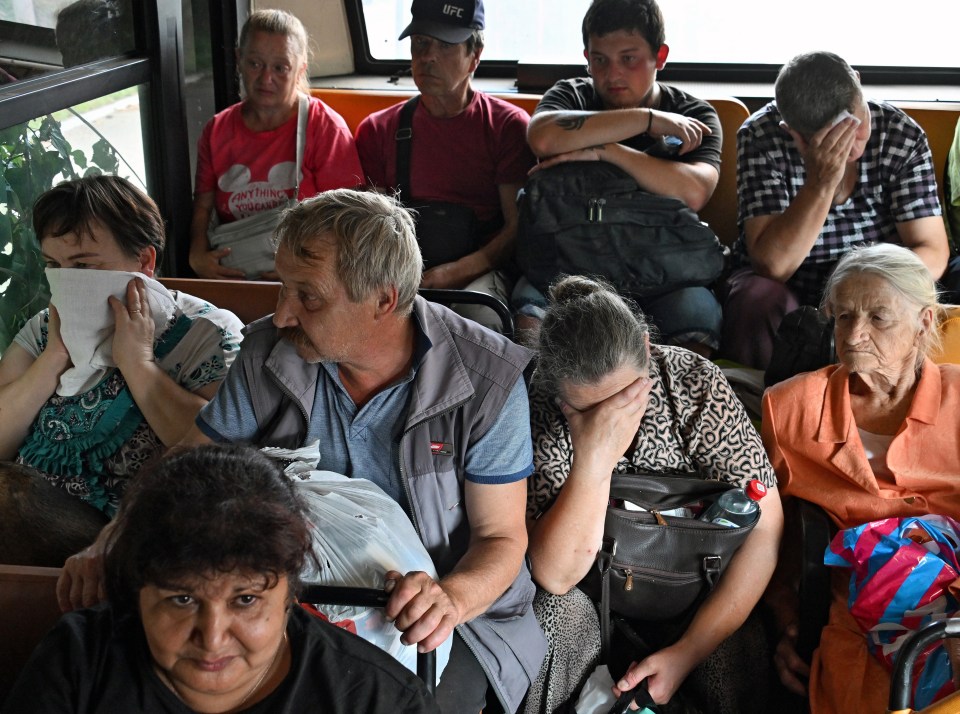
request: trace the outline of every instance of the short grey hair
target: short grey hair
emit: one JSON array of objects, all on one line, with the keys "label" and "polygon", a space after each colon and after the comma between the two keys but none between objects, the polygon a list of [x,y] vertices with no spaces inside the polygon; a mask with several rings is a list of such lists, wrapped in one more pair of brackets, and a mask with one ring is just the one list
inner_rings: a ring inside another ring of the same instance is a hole
[{"label": "short grey hair", "polygon": [[631,365],[642,371],[649,367],[647,340],[651,330],[642,313],[609,285],[599,280],[580,276],[565,276],[549,288],[549,302],[539,332],[539,351],[536,379],[550,394],[558,394],[562,382],[585,385],[593,384],[620,367]]},{"label": "short grey hair", "polygon": [[919,311],[929,307],[933,309],[933,327],[924,333],[917,360],[922,363],[922,358],[938,351],[942,344],[939,325],[944,316],[944,309],[939,303],[939,295],[934,279],[926,266],[914,252],[902,246],[889,243],[881,243],[854,248],[846,253],[838,262],[826,283],[820,308],[832,316],[834,311],[836,294],[840,286],[849,279],[863,275],[874,275],[882,278]]},{"label": "short grey hair", "polygon": [[817,51],[798,55],[785,64],[780,70],[775,85],[775,97],[777,108],[787,125],[807,139],[844,111],[852,111],[860,107],[864,101],[859,79],[848,63],[837,55],[829,52]]},{"label": "short grey hair", "polygon": [[473,54],[478,49],[484,49],[484,35],[483,30],[474,29],[470,37],[467,38],[464,42],[468,54]]},{"label": "short grey hair", "polygon": [[[297,69],[299,74],[299,64],[305,64],[309,61],[310,51],[308,34],[301,21],[292,13],[278,9],[261,9],[251,13],[241,29],[238,41],[238,48],[241,55],[245,52],[250,36],[255,32],[261,32],[281,35],[292,40],[299,61]],[[301,91],[305,93],[309,91],[309,84],[305,72],[298,75],[298,84]]]},{"label": "short grey hair", "polygon": [[398,315],[410,314],[422,277],[422,258],[416,238],[414,221],[409,211],[393,197],[374,192],[337,189],[324,192],[284,211],[282,218],[274,234],[276,247],[287,249],[298,259],[309,262],[317,258],[316,241],[330,240],[336,248],[336,272],[352,302],[360,302],[378,290],[394,286],[398,294]]}]

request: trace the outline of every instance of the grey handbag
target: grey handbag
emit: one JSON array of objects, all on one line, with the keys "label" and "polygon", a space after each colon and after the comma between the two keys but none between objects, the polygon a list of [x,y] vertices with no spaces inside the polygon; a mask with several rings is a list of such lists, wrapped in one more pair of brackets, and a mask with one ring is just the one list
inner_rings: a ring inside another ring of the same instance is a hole
[{"label": "grey handbag", "polygon": [[[578,586],[600,605],[601,632],[605,652],[609,650],[611,612],[632,619],[659,621],[681,616],[694,610],[713,587],[756,523],[730,528],[691,518],[663,515],[659,512],[696,504],[707,505],[735,486],[721,481],[679,475],[636,473],[613,475],[610,491],[611,503],[606,512],[603,543],[597,555],[597,562]],[[624,500],[643,506],[644,511],[627,510],[621,505]]]},{"label": "grey handbag", "polygon": [[300,94],[297,129],[296,161],[294,197],[285,204],[233,222],[219,225],[209,231],[208,236],[211,247],[216,248],[230,247],[232,252],[220,260],[224,266],[244,271],[246,279],[256,279],[264,273],[275,270],[275,247],[272,234],[279,223],[284,210],[298,203],[300,177],[305,144],[309,110],[309,100],[307,96]]}]

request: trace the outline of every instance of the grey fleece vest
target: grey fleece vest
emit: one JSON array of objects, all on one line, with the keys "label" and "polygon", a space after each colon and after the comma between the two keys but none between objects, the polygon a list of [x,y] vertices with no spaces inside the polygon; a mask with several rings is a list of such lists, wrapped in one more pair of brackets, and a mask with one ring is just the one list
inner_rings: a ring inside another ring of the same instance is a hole
[{"label": "grey fleece vest", "polygon": [[[407,416],[400,442],[400,473],[411,507],[414,524],[441,577],[452,570],[468,549],[470,531],[462,498],[466,451],[490,429],[530,358],[530,352],[439,305],[416,298],[414,314],[431,345],[413,380]],[[268,317],[247,326],[241,352],[233,368],[243,369],[258,425],[256,445],[296,448],[304,445],[321,366],[304,363],[290,344],[280,339]],[[484,614],[458,627],[458,631],[483,667],[507,712],[514,712],[539,671],[547,644],[531,608],[535,588],[525,562],[514,582]]]}]

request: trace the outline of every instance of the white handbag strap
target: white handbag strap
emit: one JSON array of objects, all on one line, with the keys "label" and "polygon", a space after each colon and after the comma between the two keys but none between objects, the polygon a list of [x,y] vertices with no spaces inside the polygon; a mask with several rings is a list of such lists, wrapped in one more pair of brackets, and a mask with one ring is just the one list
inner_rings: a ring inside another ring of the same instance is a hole
[{"label": "white handbag strap", "polygon": [[293,197],[293,202],[298,202],[301,171],[306,140],[306,132],[308,123],[309,105],[309,97],[301,93],[299,96],[299,103],[297,129],[296,162],[295,181],[295,189]]}]

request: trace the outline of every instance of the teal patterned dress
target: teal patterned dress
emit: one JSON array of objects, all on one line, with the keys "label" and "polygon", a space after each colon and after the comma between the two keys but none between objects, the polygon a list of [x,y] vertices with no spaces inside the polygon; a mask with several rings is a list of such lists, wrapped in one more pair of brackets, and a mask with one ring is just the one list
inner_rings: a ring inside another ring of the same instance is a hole
[{"label": "teal patterned dress", "polygon": [[[165,448],[138,408],[120,371],[114,368],[97,384],[86,392],[73,396],[52,395],[41,409],[18,453],[17,461],[39,470],[54,484],[113,517],[126,483],[142,466],[162,453]],[[154,351],[157,363],[179,385],[192,392],[208,384],[222,381],[239,349],[242,324],[233,314],[184,293],[173,293],[177,307],[167,326],[155,339]],[[48,310],[33,317],[16,337],[16,342],[36,358],[46,347]]]}]

